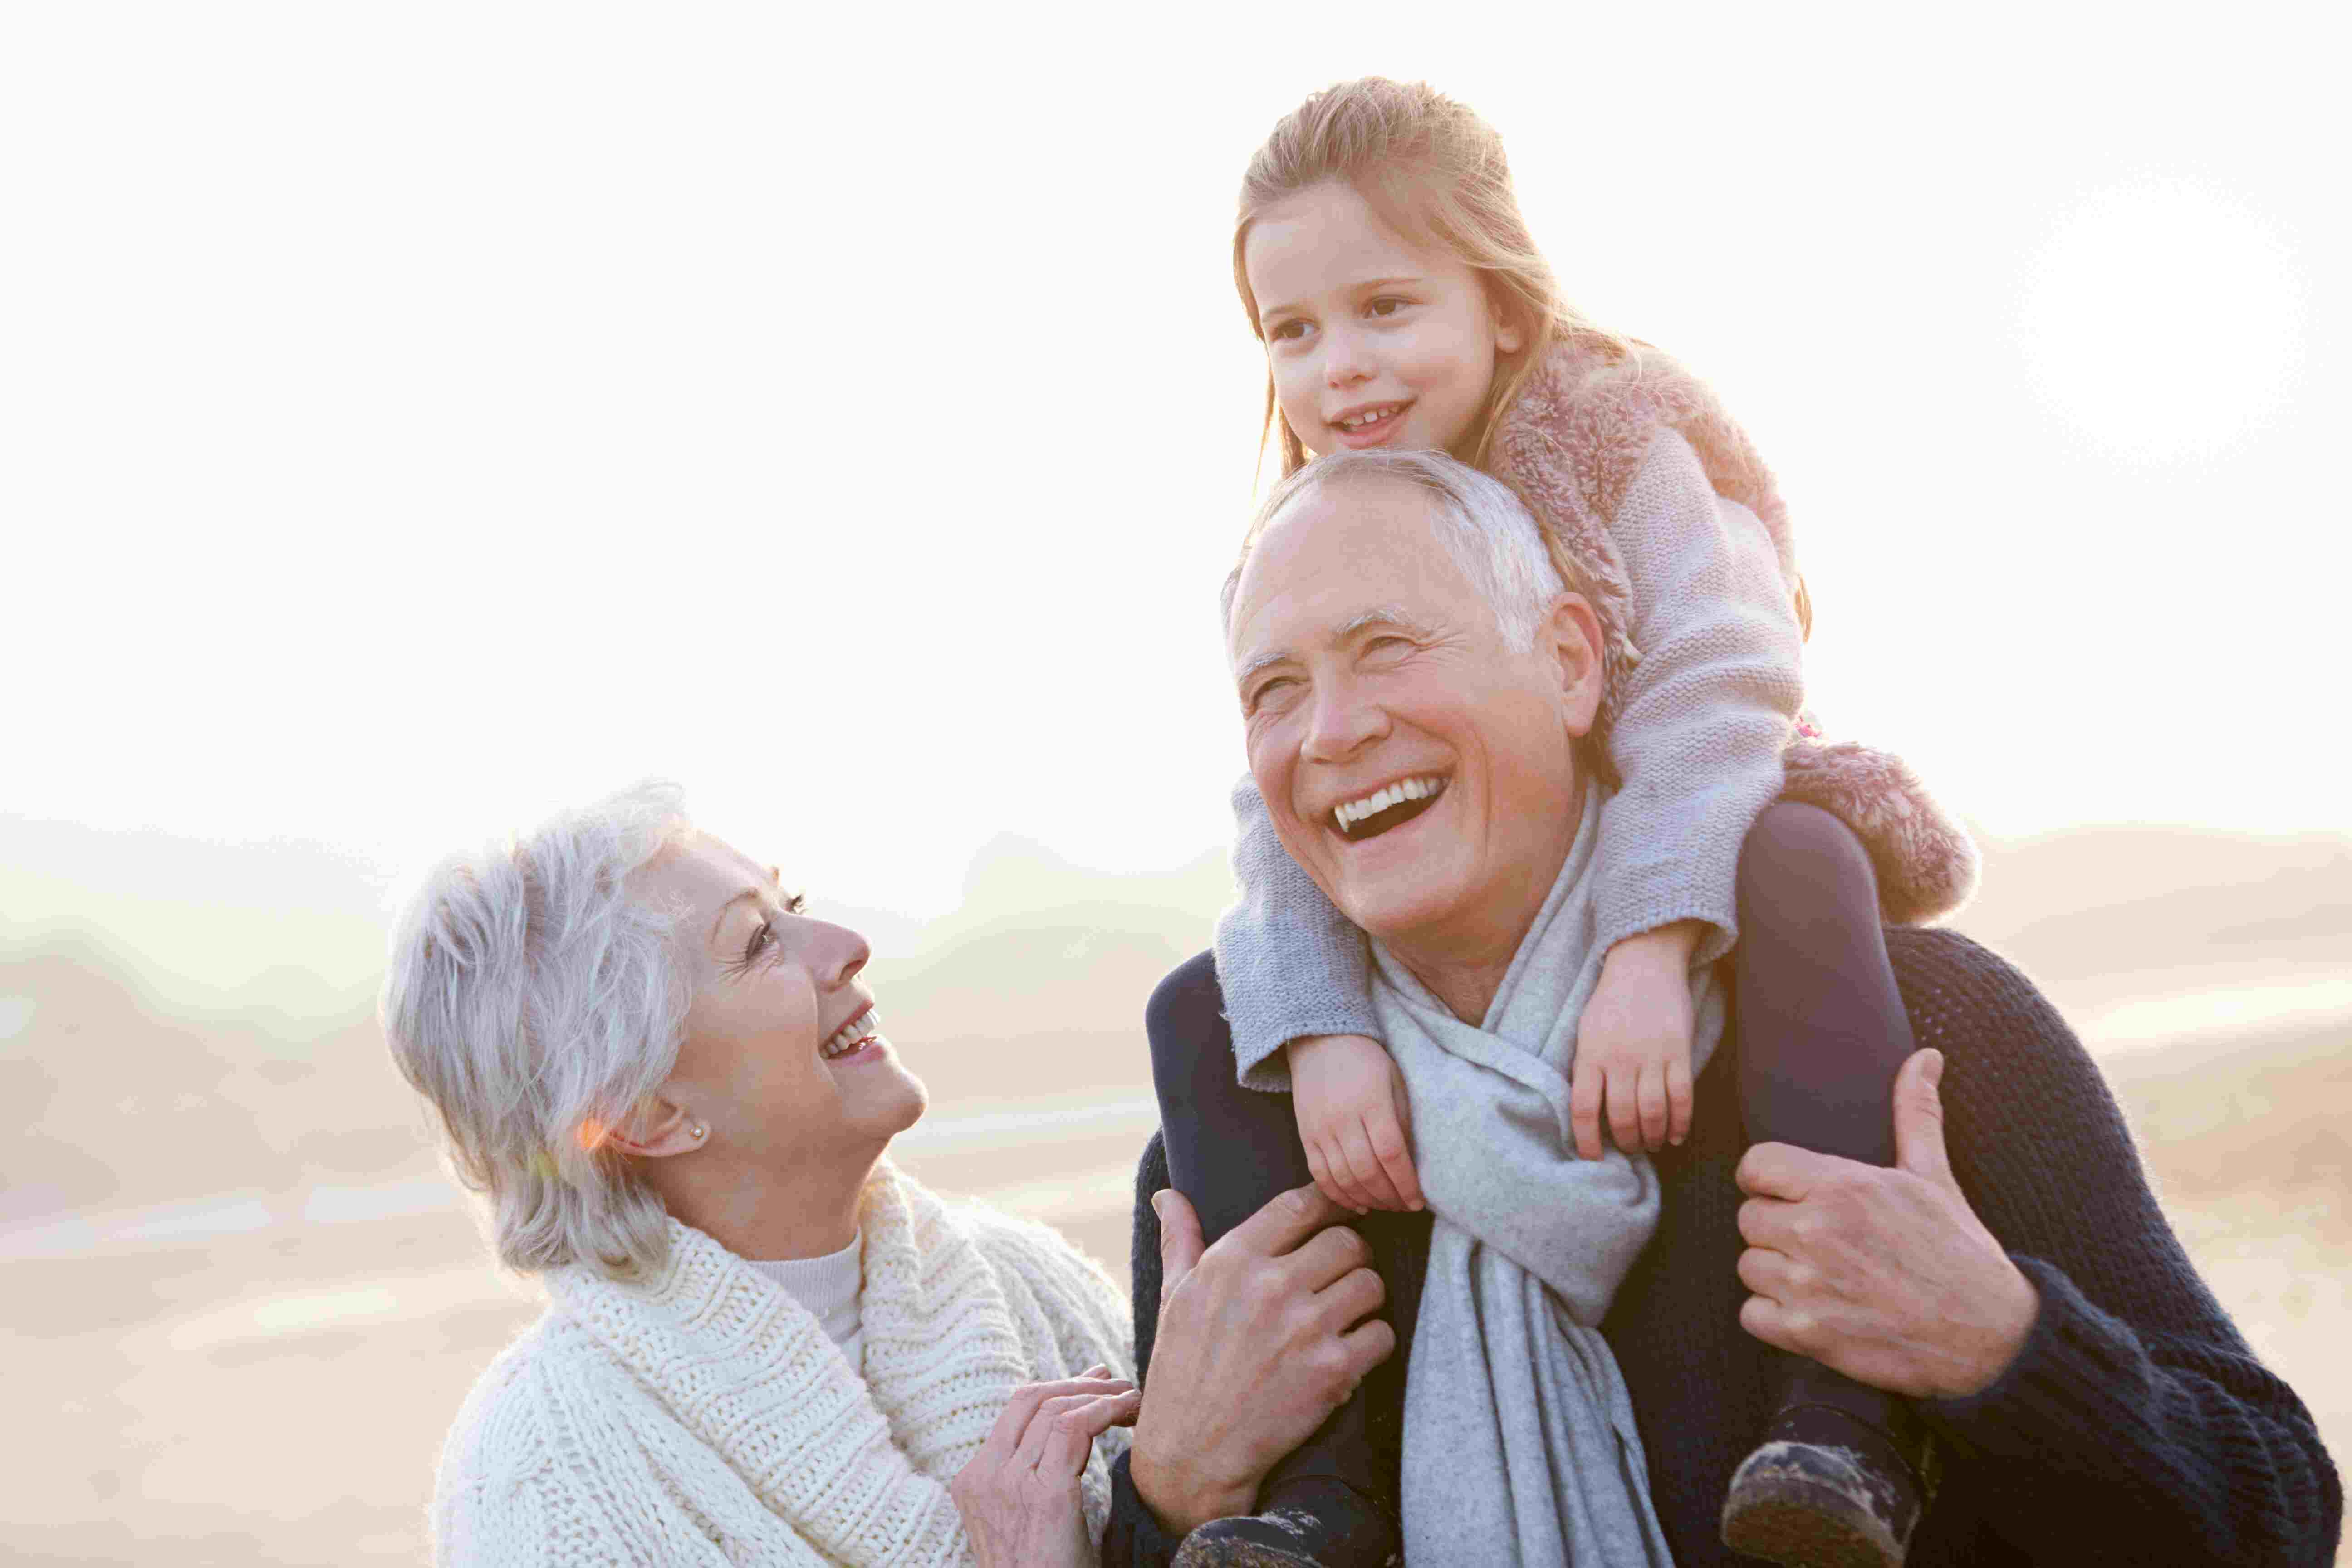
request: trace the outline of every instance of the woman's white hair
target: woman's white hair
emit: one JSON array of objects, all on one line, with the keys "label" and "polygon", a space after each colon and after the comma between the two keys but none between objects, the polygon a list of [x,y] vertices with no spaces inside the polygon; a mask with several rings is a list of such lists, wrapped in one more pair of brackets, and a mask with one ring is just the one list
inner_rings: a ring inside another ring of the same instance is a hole
[{"label": "woman's white hair", "polygon": [[677,786],[648,782],[556,816],[528,836],[441,860],[405,906],[395,928],[378,1016],[401,1072],[437,1111],[458,1179],[488,1197],[493,1244],[502,1263],[523,1272],[578,1262],[619,1278],[660,1266],[667,1255],[667,1219],[662,1203],[602,1137],[663,1086],[676,1065],[689,994],[667,911],[629,896],[630,878],[689,827]]},{"label": "woman's white hair", "polygon": [[1227,631],[1243,573],[1264,532],[1292,507],[1322,491],[1348,482],[1385,481],[1415,487],[1435,499],[1439,541],[1492,608],[1507,645],[1521,652],[1533,649],[1542,619],[1553,598],[1568,587],[1532,516],[1513,491],[1499,479],[1437,450],[1338,450],[1315,459],[1282,479],[1269,494],[1250,525],[1237,563],[1223,585],[1222,605]]}]

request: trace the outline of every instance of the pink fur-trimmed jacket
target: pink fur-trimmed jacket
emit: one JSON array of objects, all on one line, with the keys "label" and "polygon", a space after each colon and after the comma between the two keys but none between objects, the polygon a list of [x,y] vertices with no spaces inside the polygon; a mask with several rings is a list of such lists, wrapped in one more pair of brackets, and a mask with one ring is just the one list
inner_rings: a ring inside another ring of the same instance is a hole
[{"label": "pink fur-trimmed jacket", "polygon": [[[1628,357],[1602,340],[1572,336],[1557,345],[1502,416],[1492,441],[1492,468],[1526,502],[1545,529],[1565,576],[1590,599],[1603,627],[1607,693],[1598,738],[1606,742],[1639,661],[1633,592],[1612,529],[1630,484],[1643,468],[1658,431],[1672,430],[1690,443],[1717,494],[1745,508],[1764,525],[1791,594],[1799,584],[1796,551],[1787,508],[1762,458],[1706,384],[1647,344]],[[1883,912],[1892,924],[1924,924],[1948,917],[1974,890],[1979,859],[1973,841],[1899,758],[1852,742],[1825,743],[1803,719],[1783,755],[1787,774],[1784,797],[1822,807],[1844,821],[1868,847],[1877,873]]]}]

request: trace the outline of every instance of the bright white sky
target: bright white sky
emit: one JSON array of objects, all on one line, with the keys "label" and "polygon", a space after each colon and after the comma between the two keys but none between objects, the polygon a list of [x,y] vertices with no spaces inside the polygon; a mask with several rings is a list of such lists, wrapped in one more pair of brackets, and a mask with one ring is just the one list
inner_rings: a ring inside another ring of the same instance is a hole
[{"label": "bright white sky", "polygon": [[649,770],[684,780],[705,823],[840,898],[922,914],[950,907],[974,847],[1009,829],[1102,868],[1166,868],[1227,838],[1224,791],[1241,761],[1213,603],[1250,503],[1261,364],[1228,279],[1233,191],[1255,142],[1310,88],[1370,70],[1434,80],[1504,131],[1536,233],[1579,303],[1710,375],[1781,474],[1820,611],[1811,678],[1831,729],[1903,751],[1959,807],[2000,833],[2141,817],[2267,829],[2347,826],[2344,626],[2352,549],[2339,456],[2352,402],[2340,55],[2282,19],[1877,6],[1808,24],[1786,7],[1547,6],[1540,22],[1443,6],[1079,8],[1047,21],[996,5],[811,26],[808,7],[411,5],[9,7],[0,34],[0,526],[6,529],[0,810],[238,840],[297,835],[401,865]]}]

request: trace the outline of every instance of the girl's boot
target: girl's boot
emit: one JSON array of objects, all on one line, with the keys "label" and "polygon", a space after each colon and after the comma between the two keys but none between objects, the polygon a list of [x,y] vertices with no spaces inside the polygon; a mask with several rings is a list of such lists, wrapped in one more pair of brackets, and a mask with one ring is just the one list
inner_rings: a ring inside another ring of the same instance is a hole
[{"label": "girl's boot", "polygon": [[1933,1438],[1906,1401],[1836,1377],[1843,1388],[1824,1386],[1827,1377],[1801,1378],[1760,1445],[1737,1468],[1721,1516],[1721,1540],[1734,1552],[1792,1568],[1902,1568],[1915,1528],[1934,1493],[1938,1465]]},{"label": "girl's boot", "polygon": [[1276,1483],[1265,1495],[1263,1513],[1210,1521],[1188,1535],[1172,1558],[1171,1568],[1399,1568],[1402,1562],[1400,1534],[1393,1511],[1342,1480],[1328,1476],[1305,1476]]}]

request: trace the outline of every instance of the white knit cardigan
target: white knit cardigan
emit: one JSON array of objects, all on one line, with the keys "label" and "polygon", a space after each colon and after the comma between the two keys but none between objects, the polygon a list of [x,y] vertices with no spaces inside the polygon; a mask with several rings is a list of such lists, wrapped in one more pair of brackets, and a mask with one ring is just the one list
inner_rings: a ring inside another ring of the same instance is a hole
[{"label": "white knit cardigan", "polygon": [[[803,1307],[707,1235],[672,1220],[669,1263],[645,1280],[625,1285],[577,1266],[549,1272],[550,1309],[483,1373],[460,1413],[443,1452],[433,1513],[436,1562],[446,1564],[957,1564],[973,1558],[947,1485],[979,1448],[1016,1384],[1072,1375],[1097,1363],[1134,1375],[1128,1306],[1109,1279],[1050,1230],[973,1206],[950,1206],[884,1162],[864,1192],[863,1376]],[[1129,1436],[1117,1427],[1097,1440],[1080,1486],[1089,1534],[1099,1542],[1109,1505],[1109,1467]]]}]

